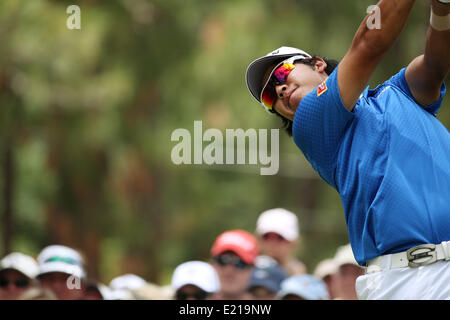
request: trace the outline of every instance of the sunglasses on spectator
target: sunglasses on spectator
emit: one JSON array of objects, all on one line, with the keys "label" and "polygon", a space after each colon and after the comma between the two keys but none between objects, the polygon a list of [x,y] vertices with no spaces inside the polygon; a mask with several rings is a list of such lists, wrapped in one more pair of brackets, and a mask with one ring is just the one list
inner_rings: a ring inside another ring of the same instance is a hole
[{"label": "sunglasses on spectator", "polygon": [[261,102],[264,107],[271,112],[273,112],[273,106],[277,99],[277,94],[275,88],[277,86],[285,83],[289,74],[295,67],[294,63],[298,60],[310,59],[308,57],[301,55],[296,55],[279,63],[273,70],[271,75],[263,88],[261,95]]},{"label": "sunglasses on spectator", "polygon": [[186,300],[189,298],[193,298],[197,300],[204,300],[207,298],[208,294],[209,293],[202,290],[198,290],[200,291],[188,293],[181,291],[176,292],[176,299],[179,300]]},{"label": "sunglasses on spectator", "polygon": [[11,281],[8,279],[4,278],[0,278],[0,286],[1,288],[5,288],[9,286],[10,283],[13,283],[16,287],[21,288],[23,288],[28,287],[29,283],[29,280],[23,279],[16,279],[15,281]]},{"label": "sunglasses on spectator", "polygon": [[221,266],[229,265],[230,264],[232,265],[238,269],[245,269],[249,267],[250,265],[242,260],[242,259],[236,256],[222,255],[220,255],[213,258],[213,260],[219,264]]},{"label": "sunglasses on spectator", "polygon": [[277,233],[271,232],[270,232],[262,235],[263,240],[267,241],[270,240],[275,240],[280,242],[287,241],[286,239]]}]

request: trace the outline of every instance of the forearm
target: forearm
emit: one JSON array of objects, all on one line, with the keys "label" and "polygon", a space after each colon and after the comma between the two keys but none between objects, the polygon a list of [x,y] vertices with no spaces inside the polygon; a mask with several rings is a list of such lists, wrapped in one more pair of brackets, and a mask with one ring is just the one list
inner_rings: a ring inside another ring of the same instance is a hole
[{"label": "forearm", "polygon": [[[374,17],[370,15],[366,17],[364,21],[359,28],[353,40],[351,47],[340,63],[338,74],[339,87],[342,100],[346,108],[352,111],[357,100],[380,61],[392,46],[403,29],[415,4],[415,0],[382,0],[377,4],[378,10],[374,13],[380,15],[381,21],[379,28],[370,28],[374,25],[369,23]],[[408,67],[405,74],[406,80],[416,101],[421,105],[426,106],[434,102],[439,98],[441,84],[449,70],[450,47],[449,30],[438,31],[429,29],[425,54],[414,60]],[[442,4],[433,0],[433,7],[436,15],[447,15],[449,4]],[[446,24],[440,22],[438,28]]]},{"label": "forearm", "polygon": [[[424,57],[424,61],[427,68],[436,75],[438,81],[443,81],[448,73],[450,68],[450,29],[442,31],[438,31],[430,26],[427,33],[427,38]],[[441,3],[436,0],[432,0],[432,10],[436,16],[444,16],[450,14],[450,4],[445,4]]]},{"label": "forearm", "polygon": [[416,0],[382,0],[376,5],[379,9],[381,24],[380,28],[368,28],[368,20],[373,19],[370,15],[366,17],[357,32],[353,41],[353,46],[361,46],[365,47],[372,52],[374,58],[382,56],[390,49],[402,31],[408,19]]},{"label": "forearm", "polygon": [[[343,104],[350,111],[352,111],[361,93],[367,85],[370,78],[377,66],[399,36],[405,25],[416,0],[382,0],[378,3],[375,13],[366,17],[356,33],[351,46],[349,50],[343,58],[339,66],[338,75],[339,88]],[[375,28],[371,22],[375,19]]]}]

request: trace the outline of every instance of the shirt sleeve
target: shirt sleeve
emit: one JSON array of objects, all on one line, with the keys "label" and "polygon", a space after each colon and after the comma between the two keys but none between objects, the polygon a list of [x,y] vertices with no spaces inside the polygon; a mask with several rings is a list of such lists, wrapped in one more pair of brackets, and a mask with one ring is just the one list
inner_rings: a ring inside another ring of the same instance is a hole
[{"label": "shirt sleeve", "polygon": [[293,122],[293,138],[295,143],[305,156],[312,166],[324,180],[337,189],[334,176],[336,165],[336,161],[337,155],[343,135],[355,115],[351,112],[343,105],[338,85],[337,72],[339,65],[332,73],[327,80],[302,99],[296,111]]},{"label": "shirt sleeve", "polygon": [[[406,69],[407,68],[403,68],[395,75],[390,78],[387,83],[394,85],[400,89],[408,96],[417,104],[418,104],[413,96],[411,91],[407,83],[405,75]],[[440,96],[438,100],[432,104],[428,106],[420,106],[430,113],[436,116],[442,104],[444,96],[446,92],[446,87],[444,82],[441,87]]]}]

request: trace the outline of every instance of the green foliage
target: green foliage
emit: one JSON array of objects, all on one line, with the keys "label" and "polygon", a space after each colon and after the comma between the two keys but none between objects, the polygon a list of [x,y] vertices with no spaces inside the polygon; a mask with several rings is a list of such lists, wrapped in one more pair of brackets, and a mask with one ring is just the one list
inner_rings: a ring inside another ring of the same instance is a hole
[{"label": "green foliage", "polygon": [[[159,0],[81,1],[82,30],[66,29],[68,1],[21,0],[2,0],[0,5],[0,147],[4,149],[8,137],[13,137],[15,169],[13,249],[35,254],[46,244],[61,242],[83,249],[92,263],[90,270],[105,282],[122,272],[139,272],[150,281],[165,282],[176,264],[193,259],[207,260],[212,242],[221,231],[238,228],[253,231],[258,213],[273,207],[285,207],[297,213],[301,221],[303,242],[297,253],[311,271],[318,261],[333,254],[336,247],[348,241],[342,207],[336,192],[318,178],[287,136],[281,135],[281,167],[278,176],[261,176],[250,166],[176,166],[171,161],[171,134],[177,127],[192,130],[194,120],[202,120],[204,128],[278,128],[281,124],[277,117],[269,117],[247,92],[244,76],[248,62],[282,45],[295,46],[330,58],[341,59],[346,52],[370,2],[364,1],[295,1],[247,0],[243,1]],[[427,22],[424,4],[418,4],[402,37],[374,75],[372,85],[388,78],[423,50]],[[439,119],[448,127],[450,123],[450,104],[446,98]],[[312,189],[307,197],[298,190]]]}]

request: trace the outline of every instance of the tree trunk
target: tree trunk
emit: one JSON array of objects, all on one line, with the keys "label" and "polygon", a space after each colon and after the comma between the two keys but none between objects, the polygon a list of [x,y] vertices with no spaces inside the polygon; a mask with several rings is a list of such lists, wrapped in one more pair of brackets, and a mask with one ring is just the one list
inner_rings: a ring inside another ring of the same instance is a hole
[{"label": "tree trunk", "polygon": [[4,202],[3,211],[3,245],[4,255],[8,254],[11,250],[11,241],[13,229],[12,227],[13,221],[13,214],[12,209],[14,182],[14,168],[13,151],[12,140],[11,135],[5,139],[4,151],[3,166],[3,204]]}]

